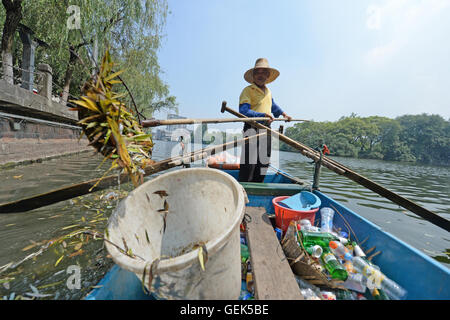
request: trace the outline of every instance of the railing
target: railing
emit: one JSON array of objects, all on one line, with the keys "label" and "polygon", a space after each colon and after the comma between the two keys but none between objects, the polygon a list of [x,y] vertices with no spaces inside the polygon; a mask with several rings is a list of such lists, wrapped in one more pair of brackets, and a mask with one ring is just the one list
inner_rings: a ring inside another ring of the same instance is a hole
[{"label": "railing", "polygon": [[[21,68],[13,65],[7,64],[7,66],[12,67],[13,71],[13,75],[12,79],[14,85],[19,85],[26,88],[31,87],[34,93],[41,94],[43,87],[42,81],[44,76],[44,72],[38,71],[32,71]],[[34,74],[33,80],[34,78],[32,85],[30,86],[31,82],[27,81],[22,78],[22,74],[25,72]],[[0,61],[0,78],[8,81],[11,77],[11,76],[3,74],[3,65],[7,63]]]}]

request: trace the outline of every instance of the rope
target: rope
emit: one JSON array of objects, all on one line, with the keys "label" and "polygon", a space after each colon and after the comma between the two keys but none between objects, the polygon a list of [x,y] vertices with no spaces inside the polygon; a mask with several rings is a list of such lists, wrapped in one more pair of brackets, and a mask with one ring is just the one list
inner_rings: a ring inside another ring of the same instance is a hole
[{"label": "rope", "polygon": [[35,74],[44,75],[44,72],[37,71],[33,71],[25,69],[22,68],[17,66],[11,65],[7,63],[0,60],[0,64],[2,64],[12,67],[14,69],[27,72]]},{"label": "rope", "polygon": [[349,235],[352,234],[353,234],[354,237],[358,245],[359,243],[359,241],[355,233],[348,222],[347,221],[344,217],[334,206],[330,204],[330,205],[340,216],[343,220],[344,223],[347,228],[348,232],[349,230]]},{"label": "rope", "polygon": [[44,75],[44,73],[39,71],[33,71],[25,69],[0,61],[0,64],[8,66],[13,68],[13,70],[17,70],[22,72],[27,72],[36,75],[33,80],[33,82],[27,81],[20,77],[16,76],[14,76],[14,72],[13,71],[13,76],[7,75],[2,75],[2,77],[7,78],[11,78],[13,79],[13,83],[20,84],[31,84],[34,90],[36,88],[38,94],[42,93],[43,85],[41,82]]}]

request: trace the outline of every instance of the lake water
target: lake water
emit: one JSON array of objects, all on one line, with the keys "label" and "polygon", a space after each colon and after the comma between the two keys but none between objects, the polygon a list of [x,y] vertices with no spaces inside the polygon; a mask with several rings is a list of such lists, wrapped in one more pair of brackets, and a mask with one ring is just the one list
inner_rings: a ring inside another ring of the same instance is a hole
[{"label": "lake water", "polygon": [[[131,189],[131,185],[123,185],[27,212],[10,214],[0,214],[0,298],[32,297],[35,293],[52,295],[46,299],[81,299],[93,288],[112,265],[101,240],[94,240],[85,233],[82,237],[70,235],[78,230],[96,231],[103,233],[107,219],[120,199],[124,198]],[[450,268],[450,237],[449,233],[348,179],[322,167],[320,189],[370,221]],[[373,160],[341,158],[335,160],[370,179],[446,218],[450,220],[450,168]],[[0,203],[16,200],[67,185],[102,176],[108,166],[107,162],[98,168],[103,158],[93,152],[89,152],[0,171]],[[311,182],[314,168],[311,161],[298,153],[274,152],[272,164],[297,177]],[[179,151],[173,149],[176,143],[172,142],[155,141],[153,159],[158,160],[165,159]],[[71,279],[73,266],[79,269],[81,276],[80,289]],[[2,267],[11,263],[16,264],[15,268],[2,271]],[[69,282],[76,287],[68,286]]]}]

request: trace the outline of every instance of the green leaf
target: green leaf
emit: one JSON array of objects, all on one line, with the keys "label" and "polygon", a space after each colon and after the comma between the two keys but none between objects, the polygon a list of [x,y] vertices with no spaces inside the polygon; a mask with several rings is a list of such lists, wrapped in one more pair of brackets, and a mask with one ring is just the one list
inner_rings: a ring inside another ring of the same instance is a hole
[{"label": "green leaf", "polygon": [[64,255],[63,255],[56,261],[55,266],[55,267],[61,262],[64,257]]},{"label": "green leaf", "polygon": [[152,135],[150,134],[139,134],[141,135],[137,135],[130,137],[126,137],[126,140],[131,141],[144,141],[152,137]]},{"label": "green leaf", "polygon": [[114,73],[105,78],[104,81],[109,81],[123,73],[126,70],[121,70],[119,71]]},{"label": "green leaf", "polygon": [[90,124],[86,126],[86,129],[92,128],[98,125],[98,123],[96,122],[90,122],[92,123],[88,123]]}]

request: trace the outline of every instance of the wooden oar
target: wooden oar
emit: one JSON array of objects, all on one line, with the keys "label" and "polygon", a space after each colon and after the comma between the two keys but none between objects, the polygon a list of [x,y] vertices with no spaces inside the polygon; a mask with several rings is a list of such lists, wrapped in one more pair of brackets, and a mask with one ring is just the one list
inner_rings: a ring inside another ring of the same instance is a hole
[{"label": "wooden oar", "polygon": [[[369,179],[355,172],[334,160],[323,156],[322,161],[322,165],[335,172],[346,177],[384,197],[418,215],[424,219],[450,232],[450,221],[413,202],[389,190]],[[318,161],[320,157],[320,153],[303,144],[292,139],[257,122],[247,122],[254,127],[261,129],[265,129],[273,135],[278,137],[282,141],[298,150],[304,155],[309,158]],[[221,111],[222,113],[226,111],[238,117],[242,117],[246,118],[244,115],[226,106],[226,102],[224,100]]]},{"label": "wooden oar", "polygon": [[[0,213],[11,213],[22,212],[31,210],[83,195],[101,190],[118,184],[120,179],[121,185],[130,181],[128,174],[124,173],[120,175],[112,175],[105,177],[99,182],[100,178],[87,181],[53,190],[48,192],[27,198],[2,204],[0,204]],[[180,156],[174,157],[157,162],[145,169],[145,176],[149,175],[175,167],[185,163],[192,162],[203,159],[210,155],[245,144],[259,136],[267,134],[262,132],[261,134],[230,142],[217,146],[210,147],[195,151],[185,156]],[[94,186],[93,190],[89,190]]]},{"label": "wooden oar", "polygon": [[[165,125],[195,124],[204,123],[233,123],[238,122],[261,121],[267,121],[271,119],[267,117],[256,117],[251,119],[247,118],[237,119],[236,118],[216,119],[175,119],[163,120],[151,119],[142,121],[142,127],[153,127]],[[307,122],[310,120],[298,119],[293,119],[289,120],[286,118],[276,118],[272,121],[278,121],[301,122]]]}]

